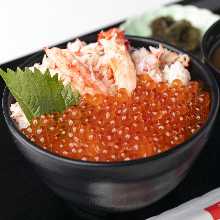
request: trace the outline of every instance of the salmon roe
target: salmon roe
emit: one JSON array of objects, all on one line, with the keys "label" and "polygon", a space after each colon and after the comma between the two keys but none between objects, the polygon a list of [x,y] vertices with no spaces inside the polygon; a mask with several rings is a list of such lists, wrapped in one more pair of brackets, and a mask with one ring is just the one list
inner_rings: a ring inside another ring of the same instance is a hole
[{"label": "salmon roe", "polygon": [[44,115],[34,119],[29,127],[22,130],[27,137],[41,147],[51,152],[70,158],[88,161],[123,161],[152,156],[168,150],[185,141],[203,125],[207,119],[210,108],[210,96],[208,92],[203,90],[201,84],[196,81],[190,81],[189,86],[184,86],[178,81],[174,82],[171,87],[166,83],[156,83],[146,75],[138,77],[137,87],[130,97],[124,89],[119,89],[114,96],[107,96],[99,94],[93,96],[88,94],[81,97],[81,103],[77,106],[73,106],[62,113],[55,113],[48,115]]}]

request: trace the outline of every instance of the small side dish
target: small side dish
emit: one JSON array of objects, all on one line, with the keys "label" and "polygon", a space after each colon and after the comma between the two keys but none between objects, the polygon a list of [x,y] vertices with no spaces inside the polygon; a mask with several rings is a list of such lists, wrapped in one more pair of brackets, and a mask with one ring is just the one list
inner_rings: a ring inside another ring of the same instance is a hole
[{"label": "small side dish", "polygon": [[29,139],[40,147],[55,154],[70,158],[88,161],[107,162],[132,160],[152,156],[168,150],[187,140],[203,126],[207,119],[210,108],[210,93],[203,88],[202,82],[191,80],[189,69],[191,59],[185,54],[178,54],[167,49],[160,45],[158,49],[154,47],[144,48],[134,48],[130,45],[123,32],[118,29],[114,28],[99,34],[97,42],[88,44],[79,40],[68,44],[66,49],[54,48],[46,48],[44,57],[42,62],[24,70],[19,69],[15,72],[11,70],[5,72],[1,69],[0,73],[17,102],[11,106],[11,115],[18,127]]},{"label": "small side dish", "polygon": [[172,6],[167,6],[157,9],[145,11],[142,15],[126,19],[128,20],[119,27],[127,33],[125,34],[146,37],[151,37],[162,40],[180,48],[185,49],[189,51],[195,51],[198,47],[200,42],[203,35],[206,31],[213,23],[219,19],[219,15],[214,14],[210,11],[206,9],[196,8],[198,7],[187,5],[188,6],[176,5],[170,5]]}]

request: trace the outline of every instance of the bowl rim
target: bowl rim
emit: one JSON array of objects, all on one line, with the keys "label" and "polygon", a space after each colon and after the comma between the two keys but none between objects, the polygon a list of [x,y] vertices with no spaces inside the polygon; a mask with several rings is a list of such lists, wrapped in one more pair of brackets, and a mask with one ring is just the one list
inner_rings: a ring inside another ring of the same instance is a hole
[{"label": "bowl rim", "polygon": [[218,112],[219,106],[219,88],[216,79],[208,68],[192,54],[181,49],[179,49],[163,41],[155,40],[151,38],[147,38],[128,35],[128,40],[137,41],[151,45],[157,45],[162,44],[166,48],[175,52],[182,54],[188,54],[193,61],[194,65],[198,66],[198,67],[208,74],[205,74],[206,79],[210,85],[210,92],[212,101],[211,102],[210,111],[207,120],[203,126],[194,134],[184,142],[166,151],[156,155],[150,157],[142,158],[126,161],[106,162],[84,161],[75,159],[67,158],[63,156],[55,154],[41,148],[36,144],[30,141],[17,127],[11,118],[8,107],[8,99],[10,92],[6,86],[3,93],[2,102],[2,106],[4,118],[8,127],[11,131],[12,135],[17,139],[19,138],[22,140],[24,147],[29,147],[33,150],[45,156],[55,160],[67,163],[73,165],[78,165],[80,166],[101,168],[106,167],[112,168],[113,167],[119,167],[135,165],[145,163],[149,163],[159,159],[167,157],[174,154],[185,147],[194,139],[198,137],[203,134],[207,127],[215,121]]},{"label": "bowl rim", "polygon": [[[212,47],[208,50],[206,50],[206,45],[205,47],[208,37],[209,39],[210,32],[212,32],[216,27],[216,26],[220,24],[220,19],[218,20],[210,26],[203,36],[202,39],[201,44],[201,48],[202,56],[205,62],[218,74],[220,74],[220,69],[216,68],[210,60],[209,58],[210,54],[210,51],[215,48],[212,48]],[[218,44],[216,41],[215,44],[212,45]],[[220,38],[219,40],[219,45],[220,43]]]}]

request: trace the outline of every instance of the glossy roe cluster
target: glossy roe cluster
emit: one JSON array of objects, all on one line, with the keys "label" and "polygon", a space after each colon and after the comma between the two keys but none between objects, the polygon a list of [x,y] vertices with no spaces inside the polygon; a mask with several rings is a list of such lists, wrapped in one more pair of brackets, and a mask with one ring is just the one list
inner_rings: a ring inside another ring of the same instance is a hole
[{"label": "glossy roe cluster", "polygon": [[138,77],[137,87],[130,97],[124,89],[118,90],[116,94],[111,96],[99,95],[83,95],[80,105],[71,107],[63,113],[56,113],[49,115],[42,116],[33,120],[30,126],[22,131],[26,136],[41,147],[49,151],[69,158],[92,161],[123,161],[152,156],[168,150],[185,141],[203,125],[207,119],[210,107],[210,96],[208,92],[203,90],[198,81],[191,81],[188,86],[184,86],[178,81],[174,82],[171,87],[166,83],[156,83],[146,75]]}]

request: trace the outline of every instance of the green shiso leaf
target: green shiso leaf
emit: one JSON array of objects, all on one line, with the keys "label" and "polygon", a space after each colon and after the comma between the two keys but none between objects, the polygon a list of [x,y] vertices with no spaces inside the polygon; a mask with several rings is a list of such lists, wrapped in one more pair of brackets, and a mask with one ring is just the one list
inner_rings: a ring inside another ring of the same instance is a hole
[{"label": "green shiso leaf", "polygon": [[80,95],[78,91],[73,92],[70,85],[64,86],[62,82],[58,79],[58,75],[51,76],[49,70],[47,70],[43,73],[36,68],[33,71],[28,68],[24,70],[17,68],[16,72],[8,68],[6,72],[0,69],[0,75],[5,82],[11,93],[20,105],[24,113],[29,121],[34,117],[54,112],[63,112],[67,108],[72,105],[77,105],[80,99]]}]

